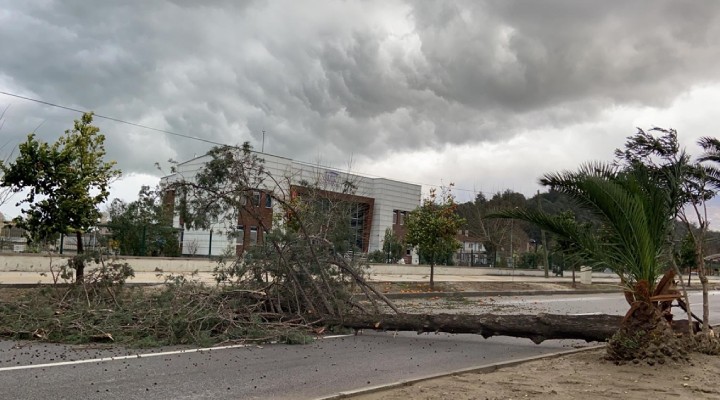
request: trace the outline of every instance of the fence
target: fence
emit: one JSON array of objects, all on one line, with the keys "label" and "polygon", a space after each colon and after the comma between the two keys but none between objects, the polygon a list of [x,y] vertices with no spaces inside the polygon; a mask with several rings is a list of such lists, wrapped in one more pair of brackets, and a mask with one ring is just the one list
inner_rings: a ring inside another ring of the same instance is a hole
[{"label": "fence", "polygon": [[205,257],[212,256],[221,256],[230,253],[235,254],[236,248],[236,244],[235,240],[229,239],[226,234],[222,232],[206,231],[198,231],[188,230],[179,232],[179,242],[180,252],[184,257],[191,256]]},{"label": "fence", "polygon": [[[148,225],[136,227],[136,229],[114,231],[108,226],[101,226],[82,236],[83,249],[87,252],[99,252],[104,254],[122,256],[159,257],[216,257],[236,253],[238,242],[221,231],[206,231],[184,230],[166,226]],[[16,230],[11,233],[7,228],[0,233],[0,253],[47,253],[69,255],[77,254],[77,235],[59,235],[54,239],[39,243],[29,243],[21,230]],[[367,254],[350,252],[344,256],[350,258],[366,258]]]},{"label": "fence", "polygon": [[[32,243],[24,236],[16,236],[4,235],[0,237],[0,253],[34,253],[47,252],[63,254],[77,254],[77,240],[76,236],[67,236],[61,235],[57,238],[37,243]],[[84,248],[89,251],[94,251],[109,252],[107,245],[107,238],[104,238],[94,233],[88,233],[82,237]]]},{"label": "fence", "polygon": [[[83,249],[87,252],[96,252],[121,256],[178,257],[204,257],[225,255],[235,251],[235,241],[231,240],[222,232],[204,231],[184,231],[180,229],[164,226],[148,225],[138,227],[132,230],[114,231],[109,226],[103,226],[82,235]],[[48,253],[72,255],[77,254],[78,244],[76,235],[59,235],[55,238],[41,243],[30,243],[22,230],[16,228],[6,229],[0,232],[0,253]]]},{"label": "fence", "polygon": [[488,264],[487,256],[485,253],[471,252],[458,252],[454,254],[454,261],[455,265],[462,266],[484,266]]}]

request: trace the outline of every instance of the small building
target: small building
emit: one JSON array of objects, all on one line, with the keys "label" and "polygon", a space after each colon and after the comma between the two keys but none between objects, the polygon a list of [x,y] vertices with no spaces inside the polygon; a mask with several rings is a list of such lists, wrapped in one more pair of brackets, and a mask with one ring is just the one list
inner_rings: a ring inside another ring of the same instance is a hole
[{"label": "small building", "polygon": [[461,247],[454,255],[454,263],[457,265],[463,265],[470,266],[483,265],[487,264],[487,252],[481,240],[478,238],[470,236],[469,231],[467,230],[460,230],[456,236],[456,240],[461,243]]},{"label": "small building", "polygon": [[[218,220],[207,230],[183,229],[181,240],[182,254],[187,255],[223,255],[231,248],[240,255],[247,247],[263,243],[265,233],[272,228],[275,220],[273,216],[282,211],[273,198],[281,193],[289,199],[295,196],[307,196],[309,190],[328,199],[342,201],[352,205],[350,224],[354,237],[354,247],[364,253],[381,249],[385,230],[391,228],[402,238],[404,234],[397,224],[398,220],[421,204],[421,185],[383,178],[371,177],[321,166],[301,162],[286,158],[263,153],[254,153],[264,160],[264,170],[274,179],[265,179],[245,201],[249,201],[253,212],[238,211],[238,221],[230,227],[227,221]],[[211,158],[206,155],[178,164],[175,173],[162,178],[161,186],[184,179],[190,182]],[[183,227],[179,217],[174,216],[173,227]],[[173,203],[174,193],[168,193],[166,204]],[[225,233],[229,230],[235,230],[234,238],[229,238]],[[354,190],[348,191],[347,184],[352,184]],[[308,182],[312,184],[312,189],[308,188]]]}]

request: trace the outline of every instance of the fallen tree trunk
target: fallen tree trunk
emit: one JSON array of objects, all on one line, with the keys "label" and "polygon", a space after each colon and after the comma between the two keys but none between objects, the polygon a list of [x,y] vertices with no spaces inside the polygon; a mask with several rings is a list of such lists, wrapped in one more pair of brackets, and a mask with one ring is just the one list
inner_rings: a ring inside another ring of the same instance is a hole
[{"label": "fallen tree trunk", "polygon": [[341,319],[326,319],[322,323],[333,326],[341,326],[357,330],[370,329],[389,331],[414,331],[419,333],[436,332],[478,334],[486,338],[494,336],[507,336],[527,338],[537,344],[550,339],[576,339],[588,341],[607,341],[620,327],[623,317],[603,314],[591,315],[566,315],[548,314],[526,315],[503,315],[489,314],[469,315],[447,314],[384,314],[375,316],[369,315],[348,315]]},{"label": "fallen tree trunk", "polygon": [[406,331],[414,331],[419,333],[432,332],[461,333],[478,334],[486,338],[494,336],[507,336],[527,338],[538,344],[549,339],[576,339],[588,341],[606,341],[619,329],[623,317],[607,315],[563,315],[549,314],[527,315],[505,315],[485,314],[473,315],[439,314],[430,315],[420,314],[388,314],[377,316],[363,316],[359,315],[347,316],[338,324],[349,328]]}]

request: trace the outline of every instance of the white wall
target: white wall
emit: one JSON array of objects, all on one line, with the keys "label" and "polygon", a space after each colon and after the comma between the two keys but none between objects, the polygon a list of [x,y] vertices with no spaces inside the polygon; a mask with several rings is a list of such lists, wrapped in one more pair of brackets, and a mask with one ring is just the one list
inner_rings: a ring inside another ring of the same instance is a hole
[{"label": "white wall", "polygon": [[[215,261],[205,258],[172,258],[150,257],[124,257],[117,260],[119,262],[123,262],[127,263],[137,272],[154,272],[158,268],[166,272],[192,272],[196,270],[200,272],[211,272],[216,265]],[[23,272],[49,272],[51,266],[59,267],[66,263],[70,257],[66,256],[49,256],[37,254],[2,254],[0,257],[0,272],[18,271]]]},{"label": "white wall", "polygon": [[[258,153],[258,156],[265,160],[265,169],[274,179],[267,179],[261,189],[288,194],[288,185],[297,183],[303,180],[318,184],[322,189],[332,191],[342,191],[342,185],[346,180],[352,182],[357,188],[355,195],[374,198],[373,219],[370,228],[368,248],[370,252],[381,248],[385,230],[392,226],[392,210],[401,210],[412,211],[420,205],[421,197],[421,186],[413,184],[381,178],[371,178],[334,169],[311,165],[267,154]],[[189,180],[193,179],[199,169],[210,159],[207,155],[178,165],[178,174],[173,175],[163,178],[163,182],[171,182],[182,177]],[[226,247],[233,245],[221,235],[214,235],[212,255],[220,255]],[[188,231],[187,237],[208,237],[210,232],[204,231]],[[207,254],[208,250],[207,246],[198,248],[197,254]],[[184,252],[190,244],[186,238],[183,245]],[[335,183],[331,178],[335,175]],[[215,247],[216,239],[219,246]],[[179,224],[177,218],[174,224]]]}]

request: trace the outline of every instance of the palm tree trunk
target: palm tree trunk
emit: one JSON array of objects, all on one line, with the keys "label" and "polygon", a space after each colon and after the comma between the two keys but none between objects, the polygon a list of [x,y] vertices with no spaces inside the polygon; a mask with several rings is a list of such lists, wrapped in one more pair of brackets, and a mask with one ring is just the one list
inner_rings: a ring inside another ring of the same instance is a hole
[{"label": "palm tree trunk", "polygon": [[608,343],[607,352],[608,358],[615,360],[624,360],[643,359],[648,357],[649,349],[661,347],[671,354],[678,356],[682,354],[679,342],[670,324],[666,321],[658,307],[649,301],[635,301],[624,318],[620,329]]}]

